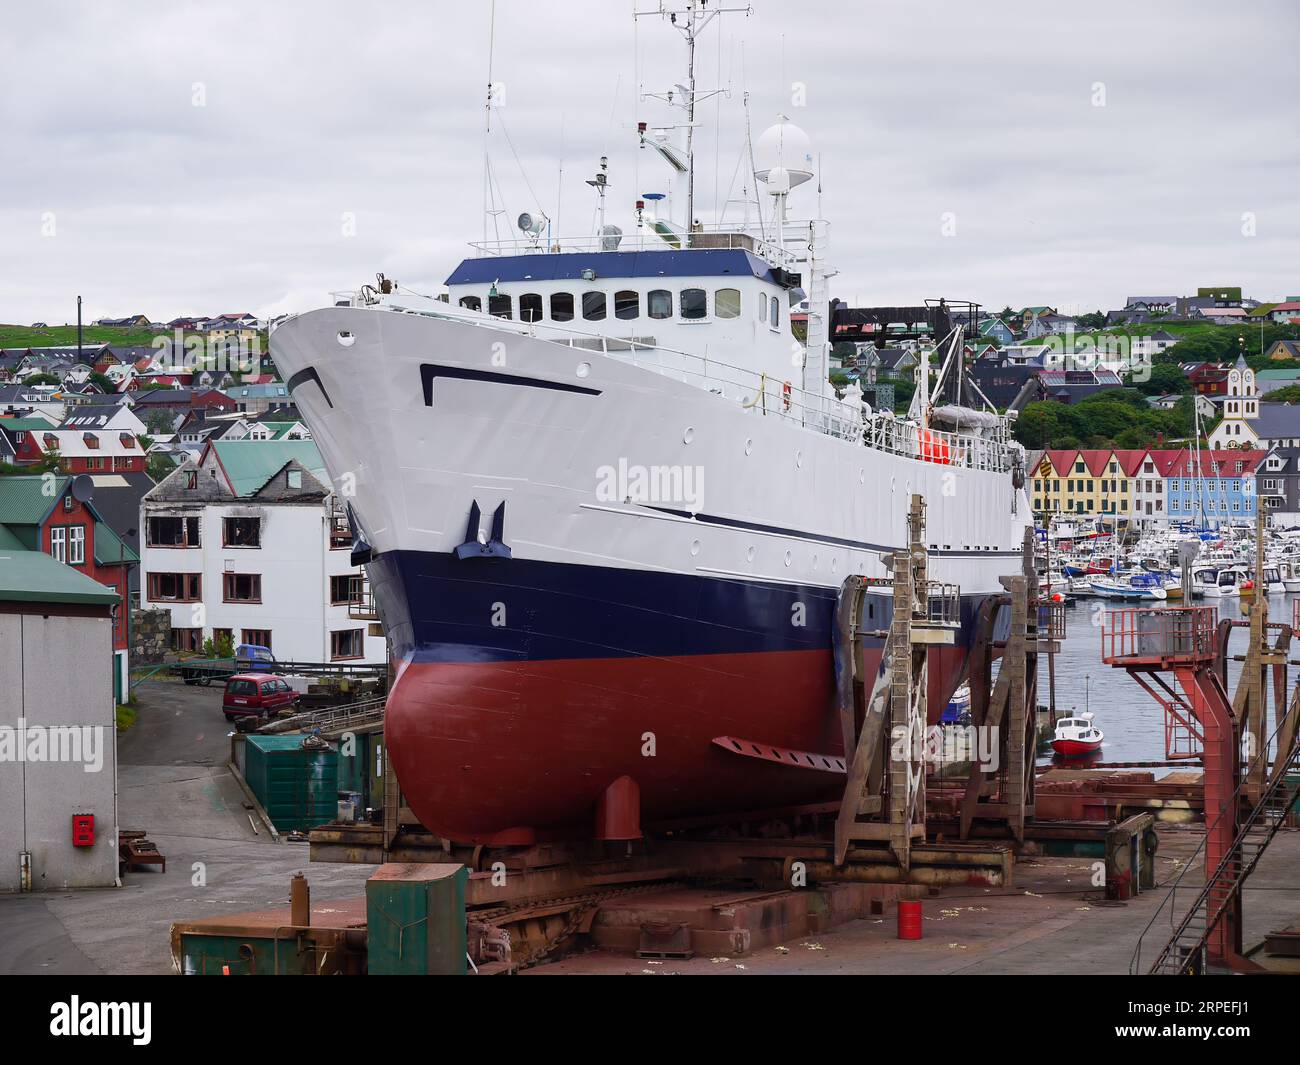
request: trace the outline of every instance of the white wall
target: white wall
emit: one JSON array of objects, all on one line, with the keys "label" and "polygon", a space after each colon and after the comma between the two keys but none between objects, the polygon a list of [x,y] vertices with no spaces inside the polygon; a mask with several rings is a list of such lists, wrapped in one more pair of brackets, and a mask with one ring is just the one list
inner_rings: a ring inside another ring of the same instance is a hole
[{"label": "white wall", "polygon": [[[0,700],[0,727],[17,728],[21,717],[27,729],[60,726],[90,727],[99,750],[98,771],[86,772],[88,761],[0,761],[0,892],[20,889],[20,854],[30,852],[34,890],[117,885],[116,725],[112,683],[112,623],[108,617],[71,617],[0,613],[0,678],[4,678],[5,699]],[[95,819],[95,845],[87,848],[72,846],[72,815],[93,814]]]},{"label": "white wall", "polygon": [[[368,622],[348,619],[347,605],[329,606],[330,576],[362,574],[361,568],[351,566],[349,549],[330,550],[327,510],[320,504],[225,503],[190,507],[188,513],[201,513],[200,548],[159,548],[146,545],[148,514],[181,513],[177,504],[147,504],[142,519],[142,592],[146,605],[171,611],[173,628],[203,628],[205,638],[215,629],[232,629],[235,644],[242,642],[242,629],[271,630],[272,650],[277,659],[304,662],[330,662],[331,631],[354,629],[368,630]],[[157,602],[148,598],[150,572],[202,573],[202,603]],[[261,516],[261,546],[257,548],[222,547],[223,520],[226,516]],[[224,573],[261,575],[261,603],[224,603]],[[364,661],[377,663],[387,660],[384,638],[364,636]]]}]

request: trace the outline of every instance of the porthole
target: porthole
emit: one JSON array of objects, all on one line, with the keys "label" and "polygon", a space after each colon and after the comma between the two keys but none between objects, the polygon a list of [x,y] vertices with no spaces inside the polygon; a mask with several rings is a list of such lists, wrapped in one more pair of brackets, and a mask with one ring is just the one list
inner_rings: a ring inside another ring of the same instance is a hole
[{"label": "porthole", "polygon": [[796,468],[802,468],[803,460],[803,456],[802,451],[796,451]]},{"label": "porthole", "polygon": [[752,563],[755,557],[756,552],[754,547],[750,546],[746,552],[746,558],[747,562]]},{"label": "porthole", "polygon": [[356,338],[354,334],[349,331],[340,331],[337,335],[337,341],[340,346],[347,348],[352,346],[355,342]]},{"label": "porthole", "polygon": [[752,438],[747,438],[745,442],[744,449],[745,456],[751,454],[753,447],[753,442]]},{"label": "porthole", "polygon": [[784,557],[784,563],[786,567],[790,566],[792,562],[792,551],[786,550]]},{"label": "porthole", "polygon": [[702,546],[700,540],[697,539],[692,541],[690,550],[693,557],[699,555]]},{"label": "porthole", "polygon": [[579,378],[585,378],[589,376],[591,368],[590,364],[586,362],[581,362],[576,369],[576,373]]},{"label": "porthole", "polygon": [[695,431],[693,427],[687,427],[683,434],[683,439],[684,443],[689,445],[694,440]]}]

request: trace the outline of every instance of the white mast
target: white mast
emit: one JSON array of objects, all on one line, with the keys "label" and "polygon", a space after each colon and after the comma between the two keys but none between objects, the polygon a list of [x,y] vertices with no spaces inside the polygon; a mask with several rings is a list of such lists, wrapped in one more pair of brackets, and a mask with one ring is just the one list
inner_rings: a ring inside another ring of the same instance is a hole
[{"label": "white mast", "polygon": [[[701,94],[697,93],[695,74],[695,47],[698,37],[713,19],[723,14],[743,12],[747,16],[752,13],[752,7],[709,7],[708,0],[686,0],[682,7],[670,8],[661,1],[656,10],[633,11],[634,19],[644,16],[657,15],[665,18],[682,33],[687,45],[687,75],[685,85],[676,85],[677,95],[686,97],[681,104],[686,113],[685,159],[686,203],[685,231],[689,233],[695,222],[694,185],[694,160],[693,147],[696,103],[700,99],[707,99],[724,90],[718,88]],[[673,91],[666,92],[645,94],[672,104]]]}]

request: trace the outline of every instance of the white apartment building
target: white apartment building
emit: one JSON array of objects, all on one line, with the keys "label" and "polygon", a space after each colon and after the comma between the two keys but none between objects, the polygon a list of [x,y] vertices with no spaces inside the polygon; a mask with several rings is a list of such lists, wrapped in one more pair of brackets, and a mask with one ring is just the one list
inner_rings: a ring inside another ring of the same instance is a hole
[{"label": "white apartment building", "polygon": [[1149,453],[1142,456],[1140,465],[1131,475],[1132,492],[1131,497],[1133,510],[1131,517],[1142,526],[1163,523],[1167,521],[1165,497],[1165,477]]},{"label": "white apartment building", "polygon": [[364,571],[350,562],[351,537],[313,442],[240,440],[209,442],[197,462],[186,462],[143,497],[141,519],[141,602],[144,607],[171,609],[173,650],[202,651],[205,639],[226,636],[233,642],[269,646],[278,660],[315,663],[385,661],[387,645],[378,622],[349,618],[348,601]]}]

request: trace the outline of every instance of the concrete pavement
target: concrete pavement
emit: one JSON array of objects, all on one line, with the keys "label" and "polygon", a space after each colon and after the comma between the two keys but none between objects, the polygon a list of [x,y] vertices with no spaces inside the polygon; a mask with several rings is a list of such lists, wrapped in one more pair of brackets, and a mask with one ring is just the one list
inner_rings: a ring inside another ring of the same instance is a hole
[{"label": "concrete pavement", "polygon": [[159,681],[141,686],[136,725],[120,738],[119,819],[123,828],[143,828],[167,858],[166,873],[151,870],[124,875],[122,888],[17,896],[0,894],[0,973],[137,974],[170,973],[169,932],[172,922],[288,904],[289,878],[294,871],[307,871],[314,902],[359,895],[374,866],[309,865],[306,844],[273,843],[259,821],[255,835],[244,796],[227,769],[229,727],[220,714],[220,690]]}]

